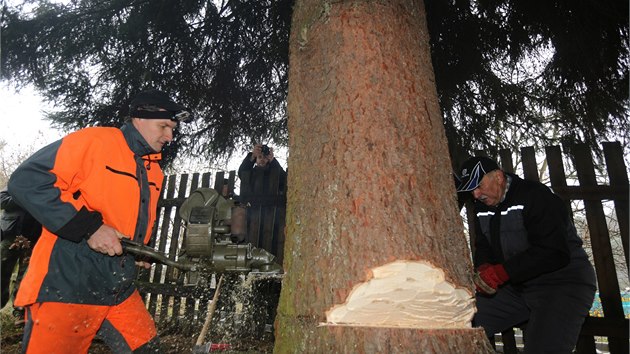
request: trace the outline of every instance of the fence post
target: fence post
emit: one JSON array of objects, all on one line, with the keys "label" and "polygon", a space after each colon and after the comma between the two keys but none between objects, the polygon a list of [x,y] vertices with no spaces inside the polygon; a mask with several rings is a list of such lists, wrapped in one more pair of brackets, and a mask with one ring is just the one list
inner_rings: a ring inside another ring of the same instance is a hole
[{"label": "fence post", "polygon": [[[179,239],[182,221],[178,214],[181,203],[178,202],[175,206],[175,217],[174,217],[172,230],[170,234],[170,244],[168,253],[172,258],[177,252],[179,244]],[[177,195],[178,201],[183,201],[187,194],[188,174],[184,174],[180,176],[180,181]],[[162,297],[161,314],[166,314],[166,316],[161,316],[162,320],[168,320],[168,312],[167,310],[170,303],[169,298]],[[179,297],[175,296],[173,300],[173,318],[176,322],[178,320],[177,315],[177,309],[179,308],[181,299]],[[173,281],[174,269],[173,267],[167,267],[166,269],[165,282],[169,282]]]},{"label": "fence post", "polygon": [[[610,238],[601,199],[595,199],[594,194],[590,194],[584,197],[586,216],[591,240],[600,296],[606,318],[614,319],[623,319],[624,317],[618,281],[614,263]],[[581,188],[591,188],[597,186],[596,176],[590,149],[583,143],[572,147],[571,152]],[[609,348],[612,353],[623,353],[628,351],[628,343],[621,338],[609,337]]]},{"label": "fence post", "polygon": [[[156,240],[156,246],[160,252],[165,252],[166,244],[166,239],[168,235],[172,209],[173,205],[169,203],[163,207],[162,221],[159,236]],[[168,180],[166,194],[166,200],[173,199],[175,190],[176,175],[169,175]],[[156,316],[158,294],[152,292],[149,299],[149,312],[155,316]],[[165,266],[160,264],[155,264],[154,275],[153,273],[152,282],[161,282],[161,276]]]},{"label": "fence post", "polygon": [[535,181],[540,181],[538,173],[538,167],[536,161],[536,159],[534,147],[525,147],[521,148],[521,152],[523,164],[524,179]]},{"label": "fence post", "polygon": [[[628,188],[629,182],[627,171],[624,161],[622,148],[620,142],[604,142],[603,145],[604,156],[606,161],[607,170],[611,186]],[[620,235],[622,241],[627,269],[630,271],[629,258],[629,216],[630,214],[628,197],[625,200],[615,199],[614,204],[619,227]],[[627,190],[622,195],[628,196]]]},{"label": "fence post", "polygon": [[501,169],[506,172],[510,173],[514,173],[514,166],[512,157],[511,150],[507,149],[500,149],[499,154],[501,162]]}]

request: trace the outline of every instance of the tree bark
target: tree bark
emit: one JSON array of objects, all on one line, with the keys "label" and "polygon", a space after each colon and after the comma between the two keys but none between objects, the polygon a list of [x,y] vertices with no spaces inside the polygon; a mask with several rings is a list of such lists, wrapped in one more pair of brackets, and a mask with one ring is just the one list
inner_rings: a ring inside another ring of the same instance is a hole
[{"label": "tree bark", "polygon": [[472,329],[469,324],[446,329],[380,327],[372,323],[359,323],[331,326],[325,314],[336,306],[346,303],[353,289],[370,281],[376,268],[397,261],[428,263],[443,273],[447,282],[472,298],[471,261],[456,203],[451,166],[439,107],[429,50],[429,40],[423,2],[414,0],[344,1],[297,0],[294,8],[290,41],[289,92],[288,101],[290,149],[288,183],[287,232],[284,259],[285,271],[276,325],[275,352],[388,352],[481,353],[492,351],[481,329]]}]

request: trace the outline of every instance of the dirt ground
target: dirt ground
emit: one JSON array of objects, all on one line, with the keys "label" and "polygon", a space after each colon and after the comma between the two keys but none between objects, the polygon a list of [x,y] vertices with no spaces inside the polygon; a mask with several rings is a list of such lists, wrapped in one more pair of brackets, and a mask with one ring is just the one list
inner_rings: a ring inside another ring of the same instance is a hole
[{"label": "dirt ground", "polygon": [[[9,311],[5,311],[11,306],[7,306],[4,310],[0,311],[0,353],[5,354],[15,354],[20,353],[22,340],[22,327],[14,325],[14,319]],[[167,354],[174,354],[191,353],[198,336],[199,328],[192,334],[179,333],[171,327],[171,329],[159,331],[162,353]],[[271,334],[267,333],[258,339],[230,339],[229,342],[222,342],[208,337],[206,341],[229,344],[229,350],[221,350],[222,353],[273,353],[273,339]],[[89,350],[89,354],[111,354],[112,352],[105,344],[96,339],[93,343]]]},{"label": "dirt ground", "polygon": [[[241,280],[237,277],[233,282],[226,282],[222,291],[214,317],[204,343],[208,342],[228,345],[230,350],[221,350],[222,353],[272,353],[274,344],[273,327],[275,312],[280,292],[280,284],[275,277],[255,281]],[[160,338],[160,346],[163,354],[174,354],[191,353],[199,335],[205,318],[197,315],[192,318],[171,316],[168,323],[157,322],[158,334]],[[23,326],[15,326],[15,319],[12,314],[12,304],[10,301],[0,312],[0,353],[6,354],[20,353],[22,340]],[[102,342],[97,337],[89,350],[89,354],[109,354],[113,352]]]}]

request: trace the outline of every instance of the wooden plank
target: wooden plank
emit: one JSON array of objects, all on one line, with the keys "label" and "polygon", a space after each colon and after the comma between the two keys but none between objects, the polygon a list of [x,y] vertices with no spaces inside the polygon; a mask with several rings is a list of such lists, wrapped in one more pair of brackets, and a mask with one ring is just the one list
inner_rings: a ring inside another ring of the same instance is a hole
[{"label": "wooden plank", "polygon": [[517,354],[518,352],[516,344],[515,335],[514,331],[511,327],[510,329],[506,330],[501,333],[501,337],[503,346],[503,353],[508,354]]},{"label": "wooden plank", "polygon": [[210,188],[211,173],[207,172],[206,172],[202,174],[201,187],[204,188]]},{"label": "wooden plank", "polygon": [[[557,194],[557,189],[562,189],[567,187],[565,170],[561,150],[559,146],[549,146],[545,148],[547,163],[549,170],[551,189]],[[580,336],[576,345],[576,351],[583,354],[590,353],[595,353],[595,340],[593,336],[581,335]],[[565,198],[564,199],[566,208],[572,219],[573,217],[573,212],[571,206],[571,198]]]},{"label": "wooden plank", "polygon": [[[604,156],[606,161],[608,175],[611,186],[628,188],[629,182],[626,165],[624,161],[622,148],[620,142],[604,142],[603,145]],[[629,255],[629,225],[630,211],[628,199],[629,192],[627,190],[622,194],[626,199],[614,198],[614,204],[621,238],[623,246],[627,269],[630,271]]]},{"label": "wooden plank", "polygon": [[228,195],[231,196],[235,195],[235,187],[236,175],[236,171],[229,171],[228,180]]},{"label": "wooden plank", "polygon": [[[186,303],[184,311],[184,318],[192,319],[194,317],[195,309],[195,298],[198,298],[200,296],[191,296],[181,295],[186,298]],[[188,195],[197,189],[199,184],[200,178],[200,173],[194,173],[191,181],[190,188],[190,192]],[[176,284],[183,284],[185,280],[185,273],[181,272]],[[186,235],[185,232],[182,238],[182,244],[184,244]]]},{"label": "wooden plank", "polygon": [[229,171],[226,177],[225,171],[218,171],[215,176],[214,185],[214,189],[222,195],[224,185],[227,180],[227,187],[228,185],[227,193],[227,197],[230,198],[234,195],[234,186],[236,178],[236,171]]},{"label": "wooden plank", "polygon": [[[178,213],[181,205],[180,205],[175,208],[175,217],[174,217],[172,230],[169,238],[170,240],[170,244],[168,254],[171,259],[176,260],[176,256],[179,248],[179,238],[182,224],[182,220]],[[188,194],[187,186],[188,184],[188,174],[182,174],[180,177],[180,181],[178,189],[178,198],[185,198]],[[176,278],[173,276],[174,268],[166,266],[166,270],[165,283],[175,282]],[[181,302],[179,297],[172,298],[173,304],[173,310],[174,318],[177,319],[176,312],[179,308]],[[168,307],[171,299],[166,299],[162,304],[162,313],[168,313],[167,308]]]},{"label": "wooden plank", "polygon": [[539,181],[538,169],[536,159],[534,147],[522,147],[521,150],[522,159],[523,161],[524,179],[535,181]]},{"label": "wooden plank", "polygon": [[[619,286],[606,221],[601,201],[584,200],[587,221],[591,240],[600,296],[604,312],[607,318],[614,319],[623,319],[624,317]],[[585,144],[572,146],[572,154],[579,181],[581,186],[593,186],[597,184],[591,152]],[[611,353],[620,352],[620,349],[628,347],[628,343],[613,337],[608,339]]]},{"label": "wooden plank", "polygon": [[511,150],[507,149],[501,149],[499,152],[501,169],[506,172],[510,173],[514,173],[514,166],[512,157]]},{"label": "wooden plank", "polygon": [[214,190],[217,191],[221,196],[224,183],[224,173],[223,171],[219,171],[215,174],[214,185]]},{"label": "wooden plank", "polygon": [[[174,217],[172,231],[170,235],[170,244],[168,253],[174,261],[178,252],[180,242],[179,242],[182,220],[179,214],[179,210],[182,205],[175,206],[175,215]],[[180,176],[180,181],[178,191],[178,198],[185,199],[188,194],[188,174],[184,174]],[[167,267],[166,274],[166,282],[173,280],[173,267]]]},{"label": "wooden plank", "polygon": [[[150,246],[153,247],[157,244],[158,232],[159,221],[163,215],[163,209],[158,206],[156,212],[156,218],[154,222],[151,239]],[[137,279],[138,281],[149,282],[151,274],[151,269],[147,269],[141,268],[138,275]],[[164,198],[165,194],[167,178],[164,178],[161,188],[160,193],[160,201]],[[143,299],[146,297],[147,293],[140,292]]]},{"label": "wooden plank", "polygon": [[196,298],[212,296],[214,289],[211,289],[203,287],[182,285],[180,284],[168,284],[149,282],[136,282],[136,286],[144,292],[155,294],[160,294],[164,297],[187,297]]},{"label": "wooden plank", "polygon": [[[171,213],[172,207],[165,207],[163,209],[161,225],[159,236],[156,240],[156,246],[158,251],[163,252],[165,251],[166,243],[166,239],[168,235],[171,217]],[[166,178],[168,178],[166,194],[167,199],[174,197],[175,189],[176,175],[171,175]],[[157,294],[151,294],[148,302],[148,311],[156,317],[156,311],[158,307],[157,301],[158,297]],[[155,264],[153,276],[151,280],[152,282],[161,283],[161,277],[164,266],[160,264]]]},{"label": "wooden plank", "polygon": [[546,158],[548,163],[551,186],[554,190],[558,187],[562,188],[567,187],[566,178],[562,156],[561,150],[559,146],[549,146],[545,148]]},{"label": "wooden plank", "polygon": [[560,146],[549,146],[545,148],[546,157],[549,170],[550,180],[551,187],[555,194],[559,195],[565,202],[565,206],[572,220],[573,220],[573,213],[571,205],[571,200],[573,199],[562,193],[562,190],[567,190],[566,176]]},{"label": "wooden plank", "polygon": [[585,319],[580,335],[597,336],[604,336],[625,339],[626,343],[629,339],[630,325],[630,319],[624,318],[618,318],[616,319],[608,317],[592,317],[590,316]]},{"label": "wooden plank", "polygon": [[175,198],[167,198],[163,199],[158,202],[158,208],[176,207],[181,205],[185,200],[185,198],[177,198],[173,197]]},{"label": "wooden plank", "polygon": [[629,189],[628,186],[618,186],[597,185],[593,186],[568,186],[564,187],[556,186],[553,188],[555,193],[562,197],[563,199],[572,200],[589,200],[597,202],[604,200],[609,200],[628,201],[628,193]]},{"label": "wooden plank", "polygon": [[590,335],[580,335],[576,344],[575,353],[578,354],[596,354],[597,350],[594,336]]}]

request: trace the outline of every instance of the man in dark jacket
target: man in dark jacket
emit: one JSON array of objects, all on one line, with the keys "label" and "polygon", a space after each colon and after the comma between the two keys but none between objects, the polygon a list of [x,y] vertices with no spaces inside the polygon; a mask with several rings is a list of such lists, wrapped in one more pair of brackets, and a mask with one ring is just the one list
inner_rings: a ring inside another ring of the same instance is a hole
[{"label": "man in dark jacket", "polygon": [[[248,207],[248,236],[246,240],[254,246],[264,249],[278,257],[278,262],[282,260],[280,247],[283,246],[284,238],[283,231],[279,224],[281,216],[278,216],[278,212],[284,212],[286,202],[285,189],[287,174],[274,156],[273,148],[259,144],[255,144],[251,152],[246,155],[239,168],[238,175],[241,181],[240,190],[240,204]],[[272,240],[263,240],[258,237],[264,234],[264,229],[271,227],[261,222],[252,222],[252,213],[262,213],[261,219],[270,220],[269,215],[274,220]]]},{"label": "man in dark jacket", "polygon": [[463,164],[460,175],[461,182],[457,192],[470,192],[475,199],[476,231],[474,262],[477,271],[474,278],[477,286],[477,312],[473,320],[473,325],[483,327],[488,337],[509,328],[527,322],[524,334],[525,353],[571,353],[576,343],[582,325],[590,309],[596,288],[594,271],[563,201],[546,186],[538,182],[524,180],[515,175],[502,171],[494,160],[484,157],[473,157]]},{"label": "man in dark jacket", "polygon": [[[267,194],[283,194],[286,181],[286,172],[275,158],[273,148],[260,144],[255,144],[251,152],[248,153],[239,167],[238,175],[241,180],[241,194],[245,194],[252,193],[257,186],[254,186],[254,179],[250,176],[255,173],[264,173],[264,181],[262,187],[259,192],[263,191]],[[277,186],[272,186],[269,182],[269,177],[276,172],[279,175],[278,184]],[[270,189],[274,187],[274,191]]]},{"label": "man in dark jacket", "polygon": [[[5,306],[10,298],[14,298],[22,278],[26,270],[32,247],[36,242],[40,235],[41,231],[41,224],[34,219],[31,214],[22,209],[13,199],[6,188],[0,191],[0,208],[2,212],[0,219],[0,245],[1,263],[0,267],[1,275],[1,309]],[[24,312],[22,307],[14,306],[13,314],[16,318],[16,324],[23,324]],[[12,294],[10,294],[10,285],[11,277],[17,263],[18,271]]]}]

